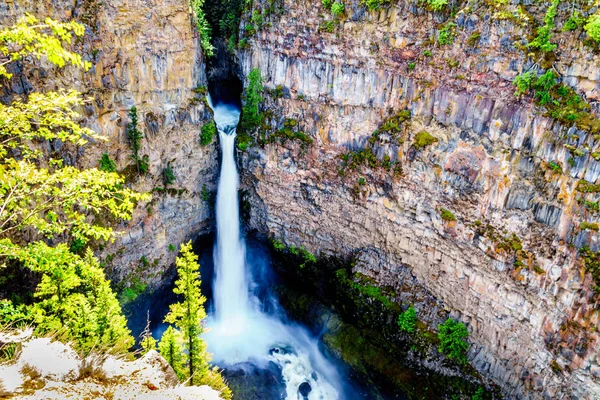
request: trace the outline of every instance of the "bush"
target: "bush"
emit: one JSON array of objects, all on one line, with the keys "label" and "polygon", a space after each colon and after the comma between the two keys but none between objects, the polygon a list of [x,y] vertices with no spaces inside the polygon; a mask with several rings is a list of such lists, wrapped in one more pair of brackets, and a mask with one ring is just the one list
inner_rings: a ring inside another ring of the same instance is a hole
[{"label": "bush", "polygon": [[460,364],[467,364],[466,354],[469,348],[469,343],[465,340],[469,335],[467,328],[462,322],[457,322],[450,318],[448,318],[444,323],[438,325],[438,338],[440,342],[439,351],[447,355],[449,359],[453,360]]},{"label": "bush", "polygon": [[590,16],[584,28],[588,36],[596,41],[600,41],[600,12],[598,12]]},{"label": "bush", "polygon": [[331,7],[331,11],[334,17],[339,17],[342,15],[343,15],[345,8],[344,4],[339,2],[334,2]]},{"label": "bush", "polygon": [[252,141],[252,139],[249,135],[249,133],[256,129],[260,124],[262,122],[263,116],[260,111],[260,107],[263,101],[263,80],[259,68],[253,68],[248,75],[248,85],[246,88],[244,95],[244,103],[242,110],[239,127],[240,127],[240,133],[237,137],[237,145],[240,150],[245,150]]},{"label": "bush", "polygon": [[323,6],[326,10],[328,10],[332,7],[333,1],[334,0],[321,0],[321,2]]},{"label": "bush", "polygon": [[455,216],[450,210],[443,208],[441,208],[440,211],[440,215],[443,220],[448,221],[455,221],[457,220]]},{"label": "bush", "polygon": [[211,143],[212,142],[217,130],[216,126],[214,121],[210,121],[202,126],[201,130],[200,139],[202,145],[205,146]]},{"label": "bush", "polygon": [[581,222],[580,225],[580,230],[588,230],[599,231],[599,224],[594,222],[590,223],[591,222]]},{"label": "bush", "polygon": [[116,172],[116,163],[110,158],[109,154],[105,152],[102,156],[99,162],[99,168],[101,171],[110,172]]},{"label": "bush", "polygon": [[532,40],[527,46],[536,49],[538,49],[543,52],[550,52],[554,50],[557,46],[556,44],[550,43],[551,34],[555,26],[554,23],[554,19],[556,15],[556,11],[559,1],[557,0],[553,0],[552,5],[548,9],[544,18],[544,25],[537,28],[537,37]]},{"label": "bush", "polygon": [[427,2],[430,8],[434,11],[439,11],[443,8],[448,4],[448,0],[427,0]]},{"label": "bush", "polygon": [[411,333],[414,331],[417,320],[416,312],[413,306],[411,304],[407,310],[400,314],[397,322],[400,330],[406,332]]},{"label": "bush", "polygon": [[423,132],[419,132],[415,137],[415,140],[413,146],[416,150],[419,150],[424,148],[434,143],[438,142],[438,139],[426,131],[421,131]]},{"label": "bush", "polygon": [[448,22],[440,31],[438,37],[438,42],[442,45],[452,44],[454,40],[455,36],[455,30],[456,24],[452,22]]},{"label": "bush", "polygon": [[165,186],[169,185],[175,182],[176,178],[174,172],[169,164],[163,169],[162,174],[162,176],[163,182]]}]

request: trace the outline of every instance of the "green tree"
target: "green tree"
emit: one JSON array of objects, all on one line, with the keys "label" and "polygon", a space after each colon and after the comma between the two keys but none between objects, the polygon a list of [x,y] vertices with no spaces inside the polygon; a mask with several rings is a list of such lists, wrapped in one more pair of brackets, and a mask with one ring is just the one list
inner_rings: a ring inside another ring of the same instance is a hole
[{"label": "green tree", "polygon": [[134,105],[129,112],[129,116],[130,122],[127,126],[127,136],[132,152],[132,157],[135,162],[138,173],[145,168],[140,165],[143,161],[139,156],[139,151],[141,147],[141,142],[144,136],[142,132],[138,128],[138,116],[137,109]]},{"label": "green tree", "polygon": [[201,129],[201,133],[200,137],[201,145],[205,146],[211,143],[217,131],[217,130],[214,120],[213,122],[212,120],[207,123],[203,125]]},{"label": "green tree", "polygon": [[141,341],[140,339],[141,354],[145,354],[152,350],[156,350],[157,341],[154,339],[150,330],[150,324],[149,311],[147,311],[147,322],[145,328],[140,335]]},{"label": "green tree", "polygon": [[[89,240],[113,240],[115,234],[108,225],[95,223],[97,217],[129,220],[136,202],[150,198],[125,188],[124,179],[115,173],[93,169],[81,170],[72,166],[65,166],[62,158],[44,153],[42,143],[57,140],[77,146],[85,145],[88,137],[99,141],[105,138],[78,124],[82,117],[74,110],[81,109],[85,102],[77,91],[59,91],[44,93],[31,93],[25,98],[16,97],[11,104],[0,104],[0,270],[7,262],[16,263],[37,273],[40,282],[34,295],[35,301],[28,309],[37,331],[43,333],[52,332],[65,339],[74,340],[78,349],[86,351],[92,348],[111,348],[123,351],[129,348],[133,341],[118,303],[93,253],[88,249],[84,256],[72,253],[67,243],[77,243],[77,251],[81,250]],[[60,23],[47,18],[43,23],[27,14],[14,26],[0,30],[0,76],[9,78],[10,63],[16,60],[28,61],[29,57],[44,58],[59,67],[69,64],[88,70],[90,64],[82,61],[81,56],[65,49],[62,45],[71,43],[73,36],[83,36],[84,27],[74,22]]]},{"label": "green tree", "polygon": [[[159,345],[159,350],[175,370],[179,377],[189,378],[190,385],[208,385],[221,392],[221,396],[225,399],[231,399],[232,395],[217,368],[210,368],[210,355],[206,349],[206,345],[200,336],[204,331],[203,321],[206,317],[204,306],[206,299],[201,293],[200,288],[201,283],[199,269],[198,258],[192,251],[191,241],[180,246],[180,255],[176,260],[178,278],[175,283],[174,293],[181,295],[182,301],[172,305],[164,321],[174,325],[176,329],[169,327],[163,336]],[[178,348],[177,343],[182,343],[185,352],[181,352],[181,344]]]},{"label": "green tree", "polygon": [[555,27],[554,22],[559,2],[559,0],[553,0],[551,5],[548,9],[545,15],[544,20],[544,25],[537,28],[537,37],[532,40],[527,46],[528,47],[541,50],[543,52],[550,52],[554,50],[557,46],[556,44],[550,42],[552,31]]},{"label": "green tree", "polygon": [[169,163],[163,170],[162,173],[163,182],[165,186],[169,185],[175,182],[176,178],[176,177],[173,170],[170,165]]},{"label": "green tree", "polygon": [[116,172],[117,169],[115,161],[111,159],[109,154],[105,152],[102,156],[99,162],[99,168],[101,171],[108,172]]},{"label": "green tree", "polygon": [[200,35],[201,46],[205,56],[208,57],[212,57],[214,54],[214,47],[211,43],[211,27],[206,17],[204,10],[204,0],[189,0],[189,3],[193,11],[195,18],[198,31]]},{"label": "green tree", "polygon": [[460,364],[467,364],[466,354],[469,348],[469,345],[466,339],[469,335],[467,328],[462,322],[457,322],[450,318],[448,318],[444,323],[438,325],[438,338],[440,342],[439,351],[446,354],[450,359],[454,360]]},{"label": "green tree", "polygon": [[242,130],[251,131],[260,125],[262,119],[262,115],[260,111],[260,105],[262,104],[263,100],[262,94],[264,89],[263,84],[263,80],[259,68],[253,68],[248,75],[248,85],[245,92],[244,99],[244,104],[240,123]]},{"label": "green tree", "polygon": [[208,373],[210,357],[206,349],[206,345],[200,336],[204,331],[203,321],[206,317],[204,306],[206,299],[200,292],[200,278],[198,258],[192,251],[191,241],[182,245],[180,249],[180,255],[176,260],[178,278],[175,282],[174,292],[182,297],[183,301],[170,305],[170,310],[164,321],[173,324],[182,333],[185,349],[188,355],[187,366],[191,385],[199,385]]},{"label": "green tree", "polygon": [[182,350],[183,340],[179,331],[170,326],[169,326],[163,334],[158,346],[159,352],[167,361],[171,366],[180,380],[184,380],[186,375],[187,355]]},{"label": "green tree", "polygon": [[414,331],[416,322],[417,322],[417,318],[416,311],[412,305],[410,305],[407,310],[400,314],[397,322],[400,330],[406,332],[411,333]]}]

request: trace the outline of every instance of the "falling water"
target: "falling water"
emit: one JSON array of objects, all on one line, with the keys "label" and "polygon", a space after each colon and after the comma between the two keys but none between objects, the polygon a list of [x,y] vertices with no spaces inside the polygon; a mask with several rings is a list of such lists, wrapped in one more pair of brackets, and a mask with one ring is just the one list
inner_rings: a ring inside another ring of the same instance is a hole
[{"label": "falling water", "polygon": [[234,157],[235,131],[240,113],[237,107],[221,103],[212,106],[221,144],[222,159],[216,206],[217,236],[214,253],[215,277],[213,285],[214,299],[214,311],[209,318],[209,332],[204,336],[215,361],[222,366],[234,367],[239,363],[250,362],[258,366],[264,366],[273,361],[281,368],[286,387],[286,399],[333,400],[338,399],[341,385],[337,371],[323,356],[318,349],[317,343],[302,327],[284,322],[275,316],[262,312],[260,302],[250,291],[251,279],[246,263],[246,251],[244,241],[240,233],[238,194],[238,175]]}]

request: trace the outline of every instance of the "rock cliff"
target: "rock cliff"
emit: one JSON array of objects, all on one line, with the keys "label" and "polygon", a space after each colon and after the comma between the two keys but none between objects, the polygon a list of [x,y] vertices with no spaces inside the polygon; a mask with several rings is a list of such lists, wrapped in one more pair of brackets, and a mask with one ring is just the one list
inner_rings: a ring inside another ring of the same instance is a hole
[{"label": "rock cliff", "polygon": [[[425,10],[418,2],[399,2],[370,12],[356,1],[345,3],[345,15],[335,21],[320,2],[298,1],[290,3],[254,3],[254,9],[266,19],[238,56],[246,76],[254,66],[261,70],[269,95],[264,107],[270,115],[266,122],[274,143],[255,147],[243,156],[244,181],[252,208],[250,227],[319,254],[355,254],[367,262],[358,262],[356,270],[397,291],[397,302],[416,303],[420,318],[435,324],[450,314],[468,324],[473,344],[469,356],[476,369],[496,382],[508,398],[594,398],[600,395],[599,316],[593,281],[576,249],[585,245],[597,250],[598,233],[580,224],[597,222],[597,215],[586,206],[598,200],[598,195],[581,187],[597,181],[600,166],[594,155],[598,140],[591,130],[568,126],[548,117],[528,99],[516,99],[512,79],[519,73],[538,68],[522,51],[523,38],[531,33],[526,27],[543,18],[545,8],[530,6],[528,24],[502,17],[482,1],[458,11],[451,26],[454,44],[442,46],[433,39],[448,24],[448,15]],[[600,96],[600,54],[583,44],[577,33],[561,32],[552,39],[559,44],[552,64],[565,82],[586,97],[594,109]],[[314,141],[309,147],[293,141],[279,142],[276,131],[286,124],[309,135]],[[243,32],[252,32],[257,19],[247,10]],[[392,118],[406,108],[413,115],[408,121]],[[561,5],[557,19],[562,22],[570,11]],[[369,153],[356,153],[365,147],[378,159],[369,161]],[[365,157],[368,161],[356,166],[350,160]]]}]

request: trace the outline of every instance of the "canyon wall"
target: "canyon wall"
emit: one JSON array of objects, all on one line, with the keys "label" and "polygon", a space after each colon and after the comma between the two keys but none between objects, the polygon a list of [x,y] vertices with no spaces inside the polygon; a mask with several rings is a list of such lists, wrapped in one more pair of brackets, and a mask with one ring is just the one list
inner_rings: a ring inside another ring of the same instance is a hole
[{"label": "canyon wall", "polygon": [[[0,5],[0,23],[6,27],[26,12],[42,18],[49,16],[62,21],[73,19],[86,25],[85,39],[75,41],[75,49],[94,65],[85,73],[71,68],[57,69],[46,64],[29,66],[11,81],[11,90],[19,94],[35,90],[51,90],[59,88],[75,88],[90,98],[83,111],[84,124],[106,137],[105,141],[90,144],[69,154],[67,161],[82,167],[97,167],[102,154],[107,151],[134,190],[153,193],[151,202],[137,205],[132,220],[120,223],[116,229],[120,234],[114,243],[106,244],[101,257],[114,279],[129,281],[135,278],[152,285],[160,283],[162,272],[174,262],[179,244],[213,228],[210,205],[202,199],[203,185],[206,192],[214,190],[218,173],[217,146],[215,141],[207,146],[200,146],[200,127],[212,117],[212,113],[194,89],[207,85],[204,69],[204,62],[197,33],[186,0],[84,0],[38,1],[10,0]],[[140,154],[149,157],[149,170],[147,174],[137,175],[126,135],[129,111],[134,104],[138,108],[139,128],[144,134]],[[177,179],[164,190],[162,171],[169,164]],[[60,150],[62,145],[56,142],[51,150]]]},{"label": "canyon wall", "polygon": [[[518,22],[498,18],[487,6],[457,12],[455,43],[443,47],[432,40],[447,17],[426,11],[413,2],[400,2],[370,13],[356,1],[345,3],[345,14],[333,29],[323,28],[332,17],[319,1],[284,2],[280,13],[267,15],[263,25],[238,55],[245,75],[253,68],[260,68],[268,94],[264,108],[275,115],[265,123],[273,138],[286,119],[314,140],[308,147],[292,140],[257,146],[242,154],[243,180],[252,209],[249,227],[318,254],[355,254],[359,259],[356,270],[397,291],[396,302],[415,303],[420,318],[435,325],[450,315],[468,324],[472,345],[468,356],[476,369],[499,385],[507,398],[567,398],[592,399],[600,397],[600,375],[598,303],[591,274],[586,274],[577,250],[584,245],[598,249],[598,232],[580,227],[581,222],[593,223],[599,216],[583,205],[599,200],[597,194],[576,190],[580,179],[595,183],[599,176],[600,164],[593,155],[599,140],[587,131],[562,125],[548,117],[529,100],[515,98],[512,78],[535,65],[516,47],[528,33]],[[554,66],[566,83],[585,95],[594,110],[600,97],[600,54],[582,44],[581,35],[565,31],[552,38],[558,45]],[[393,174],[379,165],[345,166],[339,155],[368,147],[389,165],[402,165],[402,174]],[[381,134],[370,142],[373,133],[390,117],[407,108],[413,116],[400,127],[397,136]],[[433,139],[428,146],[416,145],[416,134],[426,130]],[[258,1],[253,8],[264,11],[269,5]],[[568,12],[560,6],[558,22]],[[534,16],[541,21],[544,8]],[[252,23],[247,11],[245,25]],[[442,208],[450,211],[443,220]]]}]

